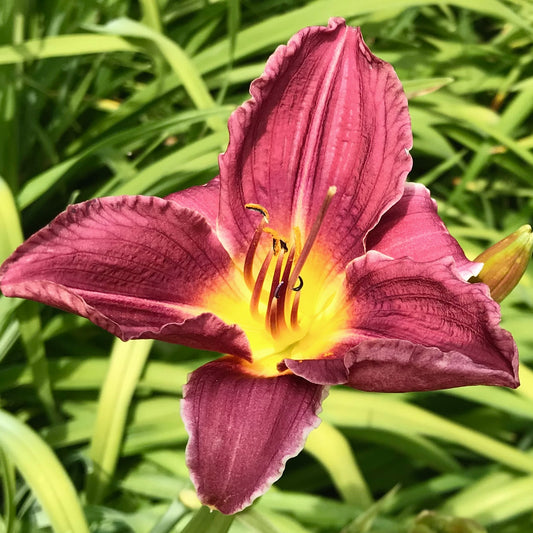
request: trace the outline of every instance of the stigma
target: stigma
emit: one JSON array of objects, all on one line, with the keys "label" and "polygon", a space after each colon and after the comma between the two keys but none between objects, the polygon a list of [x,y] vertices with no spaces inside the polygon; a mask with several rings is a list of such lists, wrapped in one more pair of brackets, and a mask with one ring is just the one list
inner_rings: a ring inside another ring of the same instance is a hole
[{"label": "stigma", "polygon": [[[320,231],[323,222],[337,188],[332,186],[328,190],[319,210],[303,242],[300,228],[294,227],[289,237],[280,235],[274,227],[270,227],[270,217],[266,208],[258,204],[245,204],[246,209],[260,213],[262,217],[256,228],[245,257],[243,272],[244,280],[251,293],[249,308],[254,319],[264,322],[264,326],[275,340],[289,332],[296,332],[300,330],[299,311],[301,292],[305,291],[302,271]],[[267,247],[260,245],[264,239],[269,239],[272,244]]]}]

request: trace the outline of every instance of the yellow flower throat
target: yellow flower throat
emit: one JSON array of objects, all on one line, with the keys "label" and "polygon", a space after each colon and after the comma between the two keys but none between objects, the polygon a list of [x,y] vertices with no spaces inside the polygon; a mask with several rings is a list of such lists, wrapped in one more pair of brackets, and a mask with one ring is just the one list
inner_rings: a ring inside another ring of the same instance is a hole
[{"label": "yellow flower throat", "polygon": [[[281,363],[285,358],[306,359],[328,356],[327,350],[333,346],[345,320],[346,315],[337,293],[342,283],[342,275],[325,283],[323,277],[328,258],[312,250],[332,199],[336,192],[336,187],[330,187],[304,242],[298,227],[294,227],[290,240],[286,240],[269,226],[269,212],[260,204],[246,204],[245,208],[261,213],[262,217],[254,233],[245,257],[243,269],[237,274],[244,293],[250,295],[237,301],[226,296],[214,295],[210,300],[210,306],[226,323],[235,323],[243,329],[249,341],[252,352],[253,362],[243,361],[244,368],[256,376],[274,376],[287,371]],[[260,250],[265,251],[265,247],[259,244],[266,234],[272,242],[257,271],[257,257]]]}]

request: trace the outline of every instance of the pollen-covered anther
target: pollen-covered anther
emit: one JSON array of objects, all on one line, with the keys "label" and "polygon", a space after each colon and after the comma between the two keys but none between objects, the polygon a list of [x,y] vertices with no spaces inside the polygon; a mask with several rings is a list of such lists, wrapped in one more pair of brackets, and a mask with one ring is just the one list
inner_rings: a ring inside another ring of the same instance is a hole
[{"label": "pollen-covered anther", "polygon": [[269,227],[264,227],[263,230],[266,233],[272,236],[272,245],[274,253],[276,256],[283,250],[285,253],[288,249],[284,240],[282,239],[277,231]]},{"label": "pollen-covered anther", "polygon": [[269,214],[266,208],[258,204],[251,203],[247,203],[244,208],[258,212],[262,214],[266,223],[270,222],[269,221]]}]

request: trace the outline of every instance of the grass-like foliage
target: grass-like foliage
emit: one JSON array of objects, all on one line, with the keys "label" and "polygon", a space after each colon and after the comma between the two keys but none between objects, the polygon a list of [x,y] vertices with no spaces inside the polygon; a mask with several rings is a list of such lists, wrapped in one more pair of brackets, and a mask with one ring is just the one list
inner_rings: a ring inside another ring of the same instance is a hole
[{"label": "grass-like foliage", "polygon": [[[103,195],[136,194],[163,195],[209,179],[217,174],[217,156],[227,144],[226,121],[232,109],[246,99],[249,81],[260,74],[269,54],[303,26],[326,23],[330,16],[344,16],[351,25],[360,25],[373,52],[394,65],[409,97],[414,137],[412,179],[429,185],[450,230],[472,258],[485,247],[532,220],[533,190],[533,6],[529,0],[404,0],[267,0],[259,2],[232,0],[3,0],[0,4],[0,218],[0,260],[4,260],[25,236],[45,225],[69,203]],[[200,510],[183,460],[187,435],[179,418],[180,393],[188,373],[207,360],[209,354],[147,340],[124,344],[82,319],[32,303],[0,298],[0,532],[136,532],[204,531],[242,533],[423,533],[445,531],[521,533],[533,530],[533,373],[527,365],[533,364],[533,272],[529,270],[516,290],[502,304],[503,326],[514,334],[521,356],[521,386],[517,391],[479,387],[431,393],[381,395],[333,388],[324,405],[323,424],[309,439],[304,453],[289,462],[283,478],[250,509],[230,518]],[[453,517],[466,517],[478,523],[457,522]]]}]

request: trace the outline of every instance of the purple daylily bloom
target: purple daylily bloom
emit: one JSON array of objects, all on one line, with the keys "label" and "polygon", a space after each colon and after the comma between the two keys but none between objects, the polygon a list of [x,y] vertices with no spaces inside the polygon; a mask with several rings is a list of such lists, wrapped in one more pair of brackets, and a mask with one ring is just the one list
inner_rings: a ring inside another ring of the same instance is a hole
[{"label": "purple daylily bloom", "polygon": [[227,513],[238,512],[260,495],[281,475],[286,460],[300,452],[308,433],[320,423],[317,416],[328,385],[342,384],[368,391],[419,391],[478,384],[517,386],[517,349],[510,334],[499,327],[499,307],[490,297],[486,285],[466,282],[481,266],[468,261],[437,215],[436,206],[424,186],[404,182],[411,167],[411,130],[405,95],[392,67],[370,53],[358,29],[347,27],[342,19],[332,19],[327,27],[304,28],[270,57],[263,75],[250,86],[252,98],[234,112],[229,121],[230,145],[220,159],[220,175],[207,184],[176,193],[164,199],[143,196],[102,198],[71,206],[14,252],[0,270],[2,293],[37,300],[84,316],[122,339],[152,338],[227,354],[193,371],[185,388],[181,412],[190,436],[186,459],[201,502]]}]

